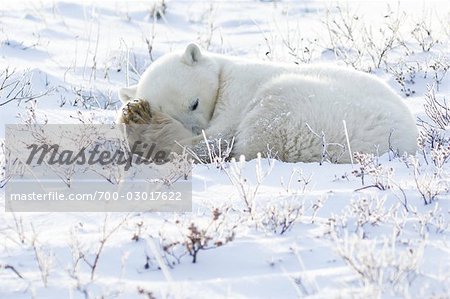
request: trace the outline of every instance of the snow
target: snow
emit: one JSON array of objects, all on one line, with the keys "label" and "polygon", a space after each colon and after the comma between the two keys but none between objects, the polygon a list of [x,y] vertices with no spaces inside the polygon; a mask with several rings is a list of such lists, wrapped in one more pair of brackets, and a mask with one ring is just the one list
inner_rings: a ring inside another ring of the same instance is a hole
[{"label": "snow", "polygon": [[[4,213],[5,199],[4,187],[0,192],[0,298],[278,298],[343,298],[350,297],[413,298],[448,297],[450,281],[449,222],[450,218],[449,163],[440,168],[426,163],[420,151],[416,156],[420,164],[416,178],[412,160],[384,155],[372,165],[382,165],[371,174],[366,174],[364,187],[359,176],[360,165],[287,163],[265,159],[232,163],[195,165],[192,172],[193,213]],[[80,123],[80,118],[97,123],[113,123],[120,105],[117,93],[119,87],[133,84],[149,64],[163,54],[195,41],[210,51],[244,57],[293,63],[335,63],[370,71],[384,80],[400,94],[414,115],[427,118],[424,107],[426,87],[442,77],[436,97],[449,99],[450,77],[444,69],[450,65],[450,3],[439,1],[403,1],[393,4],[386,1],[353,1],[342,3],[322,1],[166,1],[167,11],[158,21],[150,13],[155,1],[3,1],[0,10],[0,80],[4,78],[3,70],[15,71],[13,78],[26,78],[32,88],[21,101],[16,100],[0,106],[0,138],[5,139],[4,124],[23,124],[34,110],[37,122],[62,123]],[[396,16],[401,22],[393,47],[378,68],[369,55],[377,49],[369,46],[368,34],[361,34],[362,25],[376,37],[375,43],[382,46],[390,35],[390,31],[378,31],[386,24],[395,24]],[[182,244],[176,244],[165,251],[162,246],[185,241],[191,224],[209,231],[211,249],[199,251],[195,264]],[[326,20],[339,20],[341,10],[348,14],[355,36],[353,44],[333,27],[325,28]],[[426,52],[410,33],[421,23],[433,30],[422,41],[440,41]],[[415,179],[423,186],[428,183],[439,194],[425,206]],[[283,217],[291,217],[290,208],[299,213],[289,230],[281,234]],[[251,214],[239,190],[243,186],[247,196],[256,190]],[[214,208],[219,208],[223,222],[210,224]],[[338,47],[331,49],[329,35],[336,32]],[[94,272],[91,266],[101,245],[105,241]],[[0,91],[0,105],[7,97],[7,92]],[[434,74],[431,65],[441,63],[441,68]],[[0,165],[5,160],[4,153],[0,147]],[[364,52],[363,57],[354,56],[358,49]],[[386,189],[374,187],[379,180]],[[223,242],[223,246],[214,246],[215,241]],[[28,98],[43,94],[34,101]],[[146,39],[152,47],[150,54]]]}]

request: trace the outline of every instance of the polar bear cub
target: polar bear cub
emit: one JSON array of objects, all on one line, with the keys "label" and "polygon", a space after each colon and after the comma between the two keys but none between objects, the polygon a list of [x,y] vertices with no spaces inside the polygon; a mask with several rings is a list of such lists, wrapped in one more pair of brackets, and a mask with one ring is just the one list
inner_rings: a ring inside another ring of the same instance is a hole
[{"label": "polar bear cub", "polygon": [[[137,98],[149,102],[151,109],[165,115],[165,120],[184,128],[177,138],[186,138],[194,144],[203,140],[202,129],[209,138],[235,139],[233,153],[251,158],[269,151],[276,153],[280,160],[290,162],[307,162],[320,161],[325,153],[331,157],[340,151],[340,163],[349,162],[348,143],[352,152],[386,153],[390,150],[412,153],[416,151],[418,133],[413,116],[397,94],[386,84],[372,75],[350,69],[328,65],[312,65],[296,66],[256,61],[204,52],[195,44],[190,44],[184,51],[167,54],[158,59],[145,71],[137,85],[119,90],[120,97],[125,103]],[[172,134],[158,134],[166,143],[174,142]],[[147,133],[135,138],[148,139]]]}]

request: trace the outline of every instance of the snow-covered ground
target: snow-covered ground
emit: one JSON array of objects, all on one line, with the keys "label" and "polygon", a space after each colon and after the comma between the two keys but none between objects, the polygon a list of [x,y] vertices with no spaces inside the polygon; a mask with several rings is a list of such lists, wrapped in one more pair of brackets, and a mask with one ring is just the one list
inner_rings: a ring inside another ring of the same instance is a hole
[{"label": "snow-covered ground", "polygon": [[[430,149],[432,137],[424,136],[424,146],[415,157],[362,156],[352,165],[305,163],[290,164],[266,159],[193,166],[193,213],[4,213],[5,198],[4,188],[0,188],[0,298],[337,298],[450,298],[450,249],[449,226],[450,214],[448,141],[442,141],[443,146]],[[389,83],[402,97],[413,113],[444,135],[449,125],[448,109],[433,104],[450,98],[450,3],[443,1],[354,1],[342,3],[317,1],[168,1],[96,1],[90,2],[52,0],[23,2],[11,0],[0,3],[0,137],[4,139],[4,125],[31,121],[55,123],[112,123],[120,106],[117,94],[118,87],[134,84],[147,66],[160,56],[194,41],[210,51],[252,58],[300,64],[322,62],[335,63],[373,73]],[[4,176],[5,155],[2,147],[0,153],[1,175]],[[0,186],[4,186],[4,177],[0,177]],[[193,247],[200,250],[191,255]]]}]

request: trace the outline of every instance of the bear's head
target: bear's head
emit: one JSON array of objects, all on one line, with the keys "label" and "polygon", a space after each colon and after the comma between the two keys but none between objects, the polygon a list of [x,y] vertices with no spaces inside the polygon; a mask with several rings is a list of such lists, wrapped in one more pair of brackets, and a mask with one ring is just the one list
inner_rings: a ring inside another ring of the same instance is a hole
[{"label": "bear's head", "polygon": [[179,52],[167,54],[158,59],[145,71],[137,85],[120,89],[119,94],[122,101],[126,102],[133,98],[139,98],[144,99],[150,102],[151,106],[181,122],[186,128],[196,134],[200,134],[202,130],[206,128],[213,115],[219,88],[219,65],[210,55],[202,53],[199,47],[195,44],[189,44],[184,52]]}]

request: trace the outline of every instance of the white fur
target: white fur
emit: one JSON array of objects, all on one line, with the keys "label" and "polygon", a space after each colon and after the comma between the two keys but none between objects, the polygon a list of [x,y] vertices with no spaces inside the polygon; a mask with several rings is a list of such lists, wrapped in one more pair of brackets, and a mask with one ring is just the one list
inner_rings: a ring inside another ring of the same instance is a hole
[{"label": "white fur", "polygon": [[[320,160],[322,151],[322,140],[312,133],[307,125],[319,134],[324,133],[326,141],[332,143],[347,144],[342,120],[346,121],[352,151],[385,153],[391,148],[404,152],[414,153],[416,149],[417,130],[413,116],[397,94],[383,82],[374,76],[349,69],[326,65],[312,65],[296,66],[252,61],[233,57],[201,52],[196,45],[190,44],[184,52],[167,54],[159,59],[146,70],[137,86],[120,92],[122,99],[127,100],[123,95],[132,96],[149,101],[153,109],[157,109],[179,121],[196,136],[203,128],[208,136],[229,139],[236,136],[234,154],[243,154],[248,158],[255,158],[258,152],[264,153],[271,149],[284,161],[293,162],[302,161],[307,162]],[[189,109],[197,97],[199,101],[198,107],[194,112]],[[348,152],[339,162],[349,162]],[[198,136],[193,140],[200,141],[202,136]]]}]

